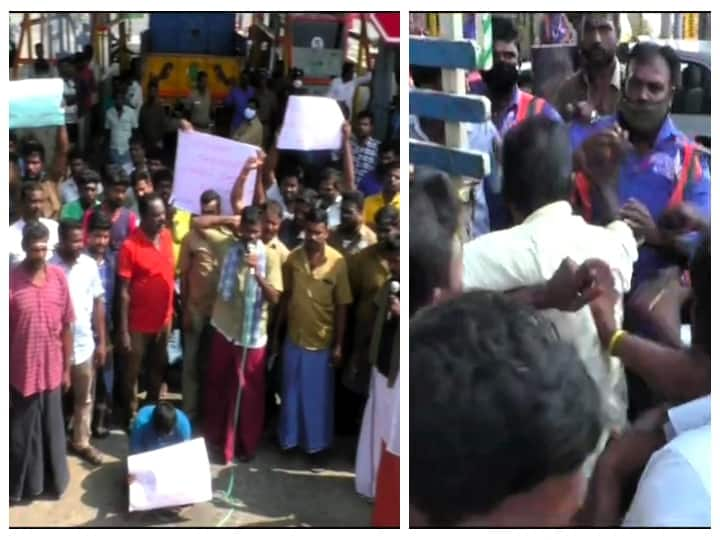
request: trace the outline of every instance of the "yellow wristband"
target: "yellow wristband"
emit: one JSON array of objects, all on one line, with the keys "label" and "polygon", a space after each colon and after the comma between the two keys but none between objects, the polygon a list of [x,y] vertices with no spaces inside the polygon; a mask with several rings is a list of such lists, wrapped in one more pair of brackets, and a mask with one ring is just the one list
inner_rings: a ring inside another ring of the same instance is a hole
[{"label": "yellow wristband", "polygon": [[613,334],[609,343],[608,349],[608,353],[612,356],[614,356],[614,352],[616,347],[620,341],[627,333],[625,330],[617,329]]}]

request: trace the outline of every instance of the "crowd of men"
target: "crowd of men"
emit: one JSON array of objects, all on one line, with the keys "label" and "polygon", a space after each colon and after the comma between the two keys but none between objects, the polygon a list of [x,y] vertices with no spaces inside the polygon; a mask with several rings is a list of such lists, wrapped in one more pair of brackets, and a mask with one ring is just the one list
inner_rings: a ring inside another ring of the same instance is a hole
[{"label": "crowd of men", "polygon": [[494,153],[500,167],[473,189],[470,227],[464,227],[463,205],[455,187],[444,173],[417,167],[412,174],[409,198],[410,378],[410,522],[417,526],[710,526],[710,153],[676,128],[668,112],[680,83],[680,64],[672,49],[647,42],[633,46],[624,75],[615,56],[617,34],[612,14],[586,14],[578,31],[582,68],[562,85],[560,109],[518,89],[518,42],[511,20],[493,18],[494,66],[480,75],[475,91],[488,96],[493,106],[489,123],[471,126],[470,146]]},{"label": "crowd of men", "polygon": [[[104,96],[101,83],[82,84],[72,62],[61,61],[63,77],[78,93],[64,96],[67,115],[74,103],[86,103],[82,115],[91,118],[87,132],[71,129],[74,117],[56,131],[54,156],[48,155],[35,132],[11,133],[10,162],[10,502],[29,501],[43,494],[60,498],[68,485],[67,450],[96,467],[107,460],[92,441],[106,436],[112,427],[128,431],[130,453],[155,449],[203,435],[212,460],[223,464],[254,459],[264,433],[271,430],[282,451],[302,450],[316,467],[323,467],[337,433],[359,437],[355,487],[362,496],[373,499],[384,433],[380,429],[392,415],[386,396],[398,373],[400,154],[398,140],[375,140],[372,113],[361,109],[350,116],[355,88],[370,79],[356,77],[350,62],[329,89],[349,118],[343,129],[342,147],[336,151],[305,153],[277,150],[275,143],[288,95],[304,95],[302,71],[294,70],[271,90],[266,72],[243,71],[238,80],[229,80],[230,129],[221,134],[259,147],[239,172],[228,201],[211,188],[200,195],[201,214],[195,215],[174,205],[174,154],[178,130],[220,133],[205,74],[200,72],[191,95],[170,113],[157,96],[162,72],[141,87],[139,61],[133,61],[131,71],[108,82],[113,94]],[[177,355],[180,341],[182,368],[179,384],[173,383],[171,363]],[[244,186],[254,174],[256,179],[252,205],[243,205]],[[84,69],[92,59],[91,47],[76,57]],[[181,404],[168,398],[170,389],[183,395]]]}]

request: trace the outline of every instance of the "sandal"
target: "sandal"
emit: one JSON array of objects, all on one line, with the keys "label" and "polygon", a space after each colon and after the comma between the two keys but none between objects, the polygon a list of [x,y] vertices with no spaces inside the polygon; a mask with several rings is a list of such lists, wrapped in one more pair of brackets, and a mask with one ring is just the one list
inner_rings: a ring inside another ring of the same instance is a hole
[{"label": "sandal", "polygon": [[73,447],[73,453],[82,459],[91,464],[95,466],[103,465],[103,459],[102,455],[98,450],[91,446],[84,448],[77,448]]}]

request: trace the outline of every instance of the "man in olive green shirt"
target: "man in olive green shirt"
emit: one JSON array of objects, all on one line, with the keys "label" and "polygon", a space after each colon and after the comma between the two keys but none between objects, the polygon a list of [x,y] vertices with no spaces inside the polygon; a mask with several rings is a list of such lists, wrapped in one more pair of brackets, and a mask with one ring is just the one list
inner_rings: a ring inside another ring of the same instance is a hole
[{"label": "man in olive green shirt", "polygon": [[341,367],[347,307],[352,301],[346,262],[341,254],[326,244],[328,236],[327,212],[320,208],[312,208],[306,215],[304,244],[289,255],[283,271],[285,288],[280,317],[287,317],[288,333],[283,352],[282,406],[278,431],[280,445],[284,450],[299,446],[308,454],[315,455],[331,446],[334,432],[334,367]]}]

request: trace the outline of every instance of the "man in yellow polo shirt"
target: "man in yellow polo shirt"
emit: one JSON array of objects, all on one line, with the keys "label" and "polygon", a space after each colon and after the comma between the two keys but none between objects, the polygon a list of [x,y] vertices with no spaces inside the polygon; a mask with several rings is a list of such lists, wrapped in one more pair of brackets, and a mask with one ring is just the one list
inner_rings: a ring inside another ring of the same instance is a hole
[{"label": "man in yellow polo shirt", "polygon": [[399,161],[395,161],[387,165],[384,171],[383,185],[383,189],[380,193],[366,198],[364,204],[363,213],[363,217],[365,224],[374,230],[375,228],[375,216],[379,209],[385,206],[390,205],[394,207],[399,211],[400,207],[400,165]]},{"label": "man in yellow polo shirt", "polygon": [[304,244],[290,253],[285,265],[283,282],[285,290],[280,317],[287,317],[288,333],[283,351],[282,390],[282,404],[278,433],[280,445],[284,450],[299,446],[314,458],[332,445],[334,427],[334,368],[341,365],[343,353],[342,348],[345,330],[347,307],[352,301],[346,261],[339,252],[326,244],[328,236],[327,212],[319,208],[312,208],[306,215]]},{"label": "man in yellow polo shirt", "polygon": [[166,222],[169,226],[170,231],[172,235],[173,247],[173,252],[175,263],[176,273],[179,273],[180,252],[183,241],[186,235],[190,232],[191,226],[192,216],[190,212],[175,207],[172,201],[173,181],[173,172],[164,167],[154,172],[152,176],[154,189],[162,198],[166,208]]}]

